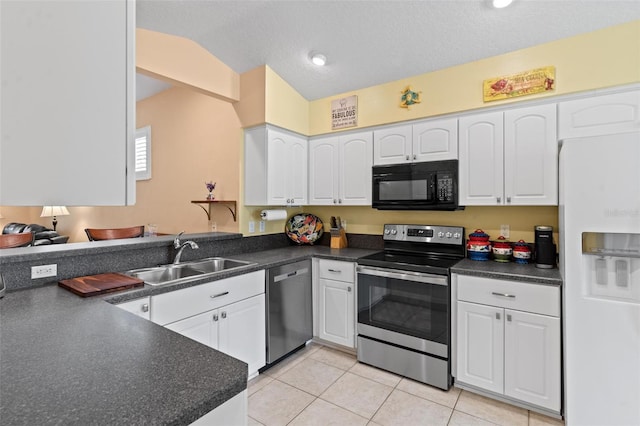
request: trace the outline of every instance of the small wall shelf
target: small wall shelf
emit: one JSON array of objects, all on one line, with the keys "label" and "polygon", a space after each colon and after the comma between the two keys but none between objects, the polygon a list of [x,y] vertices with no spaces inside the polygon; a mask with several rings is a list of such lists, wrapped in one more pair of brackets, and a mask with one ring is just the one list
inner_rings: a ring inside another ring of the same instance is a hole
[{"label": "small wall shelf", "polygon": [[[236,222],[236,216],[237,206],[235,200],[196,200],[190,202],[195,204],[202,208],[205,212],[207,216],[209,221],[211,221],[211,206],[214,204],[220,204],[225,206],[229,210],[232,215],[234,222]],[[207,208],[204,208],[206,204]]]}]

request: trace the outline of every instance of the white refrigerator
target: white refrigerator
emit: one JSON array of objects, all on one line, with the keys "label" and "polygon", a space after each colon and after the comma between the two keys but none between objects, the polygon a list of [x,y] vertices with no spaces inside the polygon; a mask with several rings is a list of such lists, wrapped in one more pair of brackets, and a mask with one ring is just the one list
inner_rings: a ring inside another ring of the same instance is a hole
[{"label": "white refrigerator", "polygon": [[560,267],[563,278],[564,405],[566,425],[640,425],[640,133],[622,134],[563,140],[560,149],[560,201],[559,206],[560,244]]}]

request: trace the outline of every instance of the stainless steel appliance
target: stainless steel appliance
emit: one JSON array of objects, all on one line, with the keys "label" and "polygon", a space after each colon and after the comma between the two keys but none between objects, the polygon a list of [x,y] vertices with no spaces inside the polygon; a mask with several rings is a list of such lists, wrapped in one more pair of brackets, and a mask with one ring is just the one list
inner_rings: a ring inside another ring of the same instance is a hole
[{"label": "stainless steel appliance", "polygon": [[553,241],[553,227],[549,226],[539,225],[534,227],[535,235],[535,267],[546,269],[554,268],[556,264],[556,246]]},{"label": "stainless steel appliance", "polygon": [[312,294],[311,265],[310,260],[306,260],[268,269],[266,275],[266,298],[267,302],[266,317],[266,344],[267,364],[271,364],[303,345],[313,337],[312,320]]},{"label": "stainless steel appliance", "polygon": [[373,166],[372,173],[372,206],[377,209],[384,210],[455,210],[465,208],[458,205],[458,160],[439,161]]},{"label": "stainless steel appliance", "polygon": [[384,250],[359,259],[357,270],[357,305],[358,313],[357,334],[357,357],[359,361],[447,390],[452,384],[450,361],[450,267],[465,257],[464,228],[443,226],[386,224],[384,228]]}]

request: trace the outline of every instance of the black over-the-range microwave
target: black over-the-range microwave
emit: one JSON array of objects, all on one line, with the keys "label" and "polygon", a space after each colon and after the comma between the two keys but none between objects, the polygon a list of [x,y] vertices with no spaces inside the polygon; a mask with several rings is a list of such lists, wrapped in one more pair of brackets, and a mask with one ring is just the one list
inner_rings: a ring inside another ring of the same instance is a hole
[{"label": "black over-the-range microwave", "polygon": [[377,209],[384,210],[460,210],[465,208],[458,205],[458,160],[409,163],[390,165],[373,166],[372,191],[372,206]]}]

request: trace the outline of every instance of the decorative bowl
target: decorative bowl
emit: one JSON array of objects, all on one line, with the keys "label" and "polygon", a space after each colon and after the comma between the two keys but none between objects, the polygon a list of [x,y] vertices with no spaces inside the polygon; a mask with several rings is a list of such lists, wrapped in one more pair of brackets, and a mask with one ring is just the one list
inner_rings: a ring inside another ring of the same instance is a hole
[{"label": "decorative bowl", "polygon": [[290,218],[285,225],[285,233],[291,240],[298,244],[312,244],[318,240],[323,235],[323,223],[320,218],[312,214],[301,213],[295,215]]},{"label": "decorative bowl", "polygon": [[525,264],[529,263],[531,256],[531,250],[528,244],[524,240],[520,240],[514,244],[513,255],[514,260],[516,263]]}]

